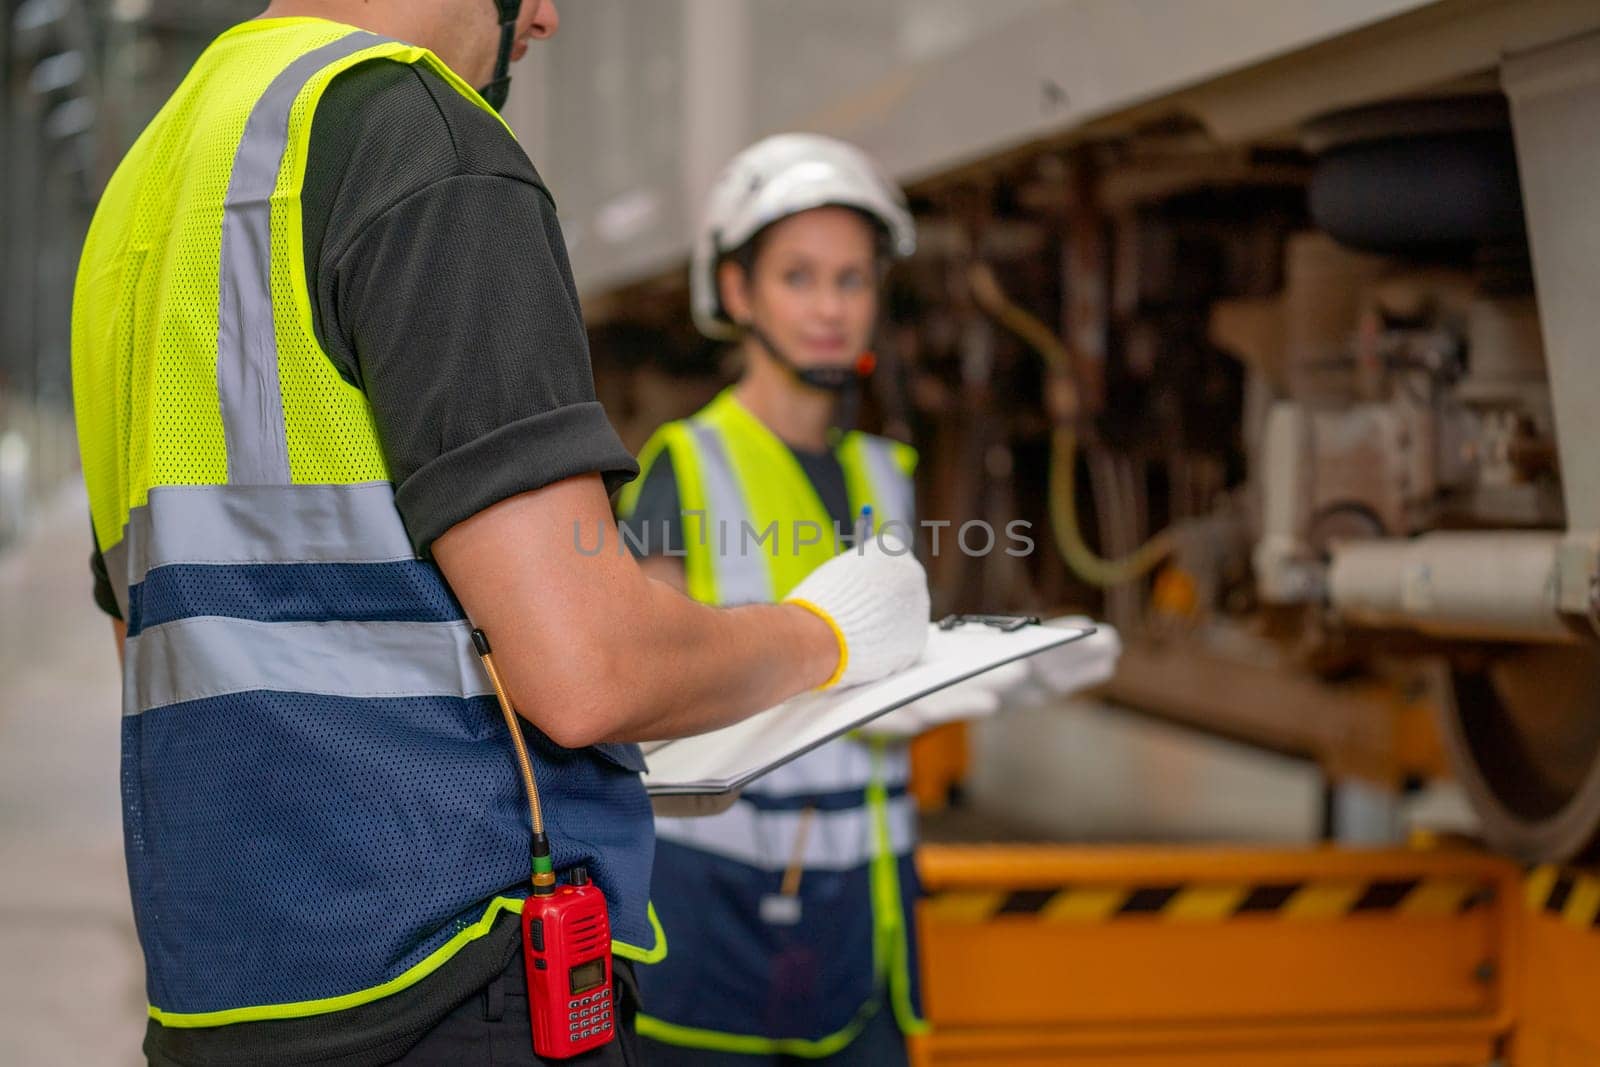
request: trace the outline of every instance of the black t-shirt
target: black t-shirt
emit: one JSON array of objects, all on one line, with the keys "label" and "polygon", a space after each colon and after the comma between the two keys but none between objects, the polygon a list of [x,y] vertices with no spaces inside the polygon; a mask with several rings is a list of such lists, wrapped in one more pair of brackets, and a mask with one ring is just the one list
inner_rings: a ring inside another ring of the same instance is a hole
[{"label": "black t-shirt", "polygon": [[[680,494],[670,452],[662,450],[645,474],[633,511],[621,524],[625,529],[630,550],[637,557],[683,554],[685,545]],[[789,446],[837,529],[850,536],[854,528],[843,469],[834,453],[828,450],[814,452]]]},{"label": "black t-shirt", "polygon": [[[318,339],[342,376],[367,394],[397,493],[396,504],[417,550],[425,556],[438,534],[502,499],[581,473],[599,472],[610,492],[637,474],[637,467],[596,400],[585,330],[553,199],[526,155],[498,122],[424,67],[388,61],[371,61],[337,76],[317,105],[302,196],[306,269]],[[102,560],[95,553],[96,600],[109,614],[118,614]]]},{"label": "black t-shirt", "polygon": [[[417,550],[424,555],[440,532],[500,500],[582,472],[599,472],[612,490],[638,472],[596,400],[584,327],[553,202],[530,161],[497,121],[423,67],[373,60],[337,76],[317,105],[302,196],[306,266],[318,338],[342,375],[367,393],[397,493],[396,503]],[[199,1029],[148,1028],[144,1051],[155,1067],[300,1063],[366,1067],[392,1061],[466,997],[514,962],[521,934],[516,922],[502,921],[421,982],[370,1004],[327,1015]],[[116,613],[103,562],[96,553],[96,601]]]}]

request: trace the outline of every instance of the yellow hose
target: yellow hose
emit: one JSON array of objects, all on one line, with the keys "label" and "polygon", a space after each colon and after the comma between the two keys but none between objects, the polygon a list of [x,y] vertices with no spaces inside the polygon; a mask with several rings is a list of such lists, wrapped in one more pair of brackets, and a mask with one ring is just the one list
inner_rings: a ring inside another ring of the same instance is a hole
[{"label": "yellow hose", "polygon": [[1072,361],[1070,352],[1050,328],[1034,316],[1009,300],[992,271],[986,264],[979,262],[972,265],[968,272],[968,282],[976,303],[985,312],[1018,337],[1043,358],[1049,369],[1070,374]]},{"label": "yellow hose", "polygon": [[1155,535],[1133,552],[1119,559],[1109,560],[1096,555],[1083,540],[1079,526],[1075,500],[1076,435],[1070,427],[1059,426],[1053,431],[1049,483],[1050,517],[1056,545],[1071,569],[1083,580],[1099,587],[1115,586],[1136,580],[1152,570],[1175,550],[1176,540],[1170,528]]},{"label": "yellow hose", "polygon": [[[1082,537],[1076,506],[1075,468],[1077,455],[1077,436],[1070,426],[1058,425],[1053,432],[1049,476],[1050,515],[1056,546],[1069,567],[1084,581],[1102,588],[1135,581],[1153,569],[1175,550],[1177,540],[1170,528],[1155,535],[1131,553],[1119,559],[1104,559],[1091,550]],[[975,302],[985,312],[1036,352],[1052,372],[1065,374],[1071,371],[1071,356],[1066,346],[1043,322],[1008,299],[987,264],[976,263],[969,269],[968,280]]]}]

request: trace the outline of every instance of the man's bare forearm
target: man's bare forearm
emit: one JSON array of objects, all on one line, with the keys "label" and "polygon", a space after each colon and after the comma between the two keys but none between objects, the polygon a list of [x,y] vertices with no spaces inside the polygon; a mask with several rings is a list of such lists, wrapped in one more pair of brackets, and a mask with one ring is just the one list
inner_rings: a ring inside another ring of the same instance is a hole
[{"label": "man's bare forearm", "polygon": [[629,553],[613,550],[579,551],[577,530],[599,530],[603,546],[620,545],[599,477],[588,474],[499,502],[451,529],[433,544],[434,556],[473,623],[489,633],[500,672],[517,710],[562,746],[579,747],[599,741],[666,737],[713,730],[825,682],[840,663],[839,642],[826,622],[802,608],[774,604],[724,610],[699,604],[662,582],[649,579]]},{"label": "man's bare forearm", "polygon": [[607,740],[632,741],[684,736],[725,726],[794,695],[821,686],[836,669],[840,648],[831,628],[813,613],[789,604],[753,605],[725,609],[711,608],[692,601],[663,582],[650,580],[638,616],[638,632],[627,641],[636,654],[628,672],[654,696],[635,705]]}]

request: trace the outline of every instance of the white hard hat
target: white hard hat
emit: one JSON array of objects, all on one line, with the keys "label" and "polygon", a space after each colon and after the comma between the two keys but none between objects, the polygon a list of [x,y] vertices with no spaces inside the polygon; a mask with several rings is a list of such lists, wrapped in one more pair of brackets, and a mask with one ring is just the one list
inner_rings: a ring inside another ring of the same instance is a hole
[{"label": "white hard hat", "polygon": [[822,206],[843,206],[858,209],[878,221],[887,236],[889,253],[898,258],[910,255],[915,247],[914,224],[901,191],[857,147],[833,138],[810,133],[790,133],[770,136],[743,150],[728,164],[713,187],[692,254],[691,295],[693,318],[701,333],[713,339],[734,340],[739,333],[721,306],[716,274],[720,258],[742,247],[760,230],[780,219]]}]

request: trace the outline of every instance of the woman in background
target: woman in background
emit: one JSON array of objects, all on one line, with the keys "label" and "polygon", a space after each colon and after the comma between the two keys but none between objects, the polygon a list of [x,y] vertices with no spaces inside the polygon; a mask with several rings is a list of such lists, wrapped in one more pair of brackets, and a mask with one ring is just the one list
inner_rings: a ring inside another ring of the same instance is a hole
[{"label": "woman in background", "polygon": [[[890,261],[913,251],[914,226],[900,191],[855,147],[820,135],[788,134],[762,140],[733,159],[713,189],[691,263],[693,312],[702,334],[738,344],[744,361],[740,379],[694,416],[660,428],[640,453],[642,476],[625,491],[618,506],[648,573],[712,604],[781,600],[816,566],[839,551],[834,532],[853,533],[866,511],[879,530],[912,544],[914,451],[904,443],[834,427],[841,399],[870,371],[881,279]],[[652,896],[669,943],[666,960],[641,972],[645,1013],[637,1024],[655,1064],[744,1067],[795,1062],[884,1066],[906,1062],[905,1036],[921,1029],[910,905],[918,888],[912,860],[915,812],[907,790],[907,746],[890,738],[916,716],[892,712],[875,737],[840,739],[807,754],[750,785],[726,813],[702,818],[660,818]]]}]

